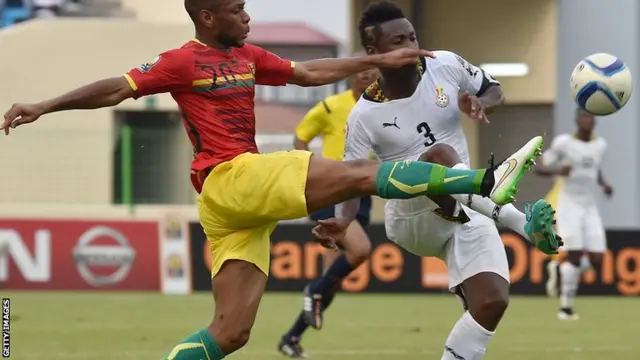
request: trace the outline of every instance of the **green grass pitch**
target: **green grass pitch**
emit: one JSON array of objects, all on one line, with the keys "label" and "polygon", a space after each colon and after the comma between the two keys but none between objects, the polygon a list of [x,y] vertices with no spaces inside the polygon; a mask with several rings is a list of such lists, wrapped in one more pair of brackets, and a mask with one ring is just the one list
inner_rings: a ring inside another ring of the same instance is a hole
[{"label": "green grass pitch", "polygon": [[[11,326],[12,360],[126,360],[159,359],[186,335],[208,324],[214,311],[211,296],[206,293],[188,296],[164,296],[157,294],[72,293],[12,292],[2,290],[2,297],[11,297],[12,322]],[[458,301],[450,295],[362,295],[340,294],[326,315],[325,328],[321,331],[310,330],[302,342],[311,359],[369,360],[374,359],[408,360],[413,359],[440,359],[444,340],[462,312]],[[579,298],[576,306],[583,318],[576,322],[560,322],[555,318],[556,300],[540,297],[514,297],[502,323],[488,350],[486,359],[523,360],[617,360],[640,359],[640,303],[638,298]],[[267,360],[283,358],[276,350],[276,343],[301,307],[302,301],[300,294],[284,294],[270,293],[264,298],[249,346],[229,358],[241,360]]]}]

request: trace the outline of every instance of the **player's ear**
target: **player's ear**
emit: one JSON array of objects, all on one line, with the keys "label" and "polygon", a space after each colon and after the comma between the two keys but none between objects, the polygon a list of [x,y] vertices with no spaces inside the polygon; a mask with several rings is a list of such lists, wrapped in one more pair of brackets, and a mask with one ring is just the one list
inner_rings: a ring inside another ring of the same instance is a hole
[{"label": "player's ear", "polygon": [[215,23],[215,16],[211,11],[203,9],[199,13],[199,18],[202,25],[207,28],[213,28]]}]

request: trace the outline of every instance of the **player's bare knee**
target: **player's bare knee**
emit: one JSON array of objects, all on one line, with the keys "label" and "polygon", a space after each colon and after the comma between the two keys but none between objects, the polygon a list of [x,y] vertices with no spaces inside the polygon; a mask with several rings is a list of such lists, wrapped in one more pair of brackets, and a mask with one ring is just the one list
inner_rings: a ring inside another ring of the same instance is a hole
[{"label": "player's bare knee", "polygon": [[234,321],[230,316],[227,322],[223,315],[218,318],[223,318],[215,324],[212,324],[213,330],[213,336],[223,352],[227,355],[240,349],[248,343],[251,332],[251,326],[247,326]]},{"label": "player's bare knee", "polygon": [[358,265],[362,263],[368,259],[370,255],[371,251],[371,243],[367,240],[362,241],[355,241],[351,243],[346,248],[346,254],[347,258],[352,265]]},{"label": "player's bare knee", "polygon": [[509,305],[509,298],[508,293],[504,293],[500,291],[491,291],[479,296],[481,297],[476,300],[476,307],[475,312],[481,313],[489,315],[495,319],[500,319],[503,315],[507,309]]},{"label": "player's bare knee", "polygon": [[447,166],[453,166],[461,162],[460,158],[454,148],[447,144],[439,143],[431,146],[428,151],[424,153],[419,157],[419,161],[428,162],[434,163]]},{"label": "player's bare knee", "polygon": [[470,314],[476,319],[481,319],[484,321],[478,321],[486,328],[495,328],[508,307],[509,303],[509,283],[497,274],[487,272],[476,275],[473,280],[465,290],[470,297],[468,300]]}]

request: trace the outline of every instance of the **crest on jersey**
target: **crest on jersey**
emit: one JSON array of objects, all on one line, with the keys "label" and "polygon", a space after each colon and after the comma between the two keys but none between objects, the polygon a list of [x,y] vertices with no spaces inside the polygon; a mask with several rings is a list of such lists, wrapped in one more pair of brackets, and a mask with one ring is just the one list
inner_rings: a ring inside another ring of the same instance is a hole
[{"label": "crest on jersey", "polygon": [[161,60],[161,56],[157,56],[152,62],[146,63],[141,65],[138,69],[139,71],[144,73],[149,72],[152,68],[154,66]]},{"label": "crest on jersey", "polygon": [[253,63],[249,63],[248,66],[252,74],[255,76],[255,64]]},{"label": "crest on jersey", "polygon": [[444,91],[443,87],[437,87],[436,90],[436,104],[438,107],[445,108],[449,105],[449,97]]}]

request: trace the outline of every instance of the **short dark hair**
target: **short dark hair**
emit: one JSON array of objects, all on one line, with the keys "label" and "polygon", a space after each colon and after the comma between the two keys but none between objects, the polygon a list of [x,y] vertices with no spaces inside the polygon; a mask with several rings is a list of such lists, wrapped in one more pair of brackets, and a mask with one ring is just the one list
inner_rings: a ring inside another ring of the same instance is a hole
[{"label": "short dark hair", "polygon": [[196,23],[198,17],[198,13],[202,10],[216,10],[219,3],[215,0],[184,0],[185,9],[192,21]]},{"label": "short dark hair", "polygon": [[377,34],[379,31],[379,25],[388,21],[406,18],[401,8],[395,4],[387,1],[382,1],[368,6],[361,15],[359,23],[359,32],[361,40],[361,45],[364,47],[371,45],[376,41]]}]

